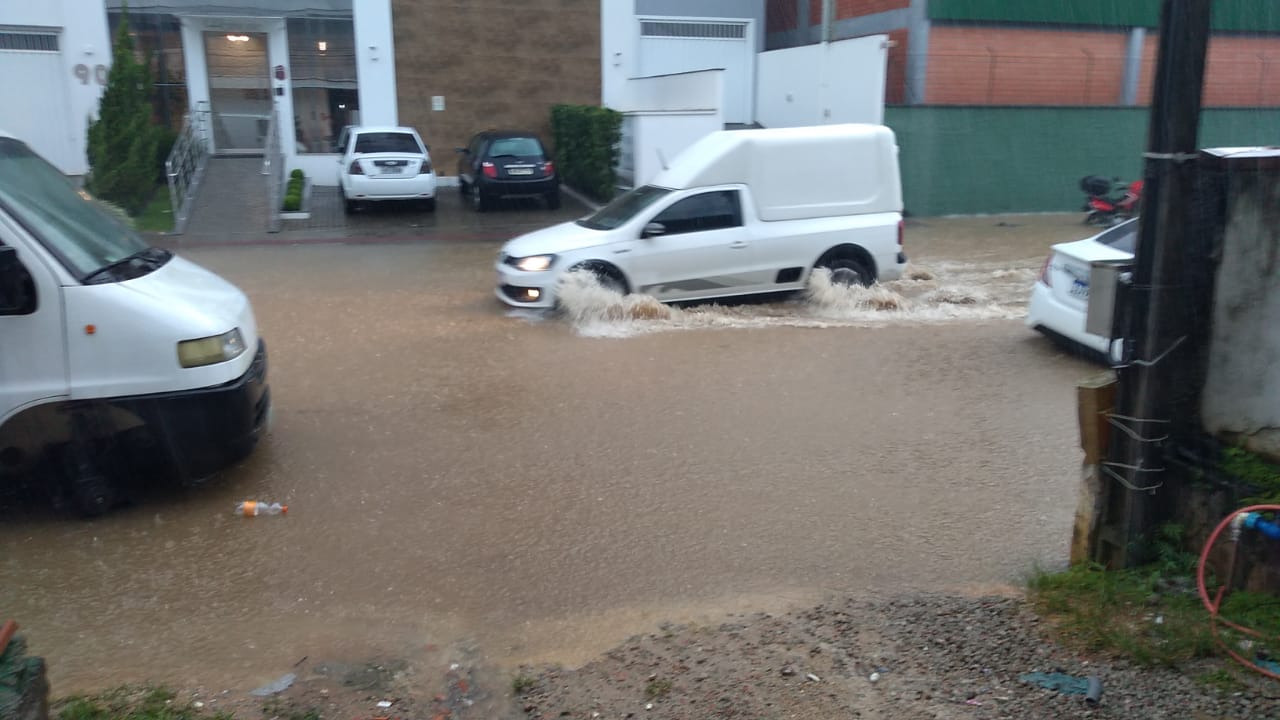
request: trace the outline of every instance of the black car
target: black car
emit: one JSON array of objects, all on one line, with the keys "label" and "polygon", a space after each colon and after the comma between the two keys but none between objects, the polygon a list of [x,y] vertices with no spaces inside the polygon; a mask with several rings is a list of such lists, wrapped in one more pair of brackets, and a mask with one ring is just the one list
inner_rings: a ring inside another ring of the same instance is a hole
[{"label": "black car", "polygon": [[499,199],[521,197],[543,197],[549,210],[560,207],[560,182],[553,162],[538,136],[534,133],[518,131],[489,131],[474,135],[467,148],[459,148],[458,174],[460,190],[478,212],[485,212]]}]

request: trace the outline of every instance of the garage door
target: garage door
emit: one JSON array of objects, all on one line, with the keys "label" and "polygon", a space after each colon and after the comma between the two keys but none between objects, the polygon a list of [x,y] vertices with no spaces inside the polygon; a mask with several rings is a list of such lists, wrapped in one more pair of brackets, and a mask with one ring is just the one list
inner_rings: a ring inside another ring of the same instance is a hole
[{"label": "garage door", "polygon": [[36,151],[65,172],[81,172],[86,165],[85,158],[75,157],[81,144],[72,137],[73,122],[70,116],[67,83],[62,71],[63,66],[57,32],[40,32],[0,30],[0,99],[0,128],[26,142]]},{"label": "garage door", "polygon": [[660,18],[642,18],[638,70],[641,76],[660,75],[714,69],[724,69],[724,120],[729,123],[750,123],[754,121],[754,52],[749,23],[725,21],[696,21]]}]

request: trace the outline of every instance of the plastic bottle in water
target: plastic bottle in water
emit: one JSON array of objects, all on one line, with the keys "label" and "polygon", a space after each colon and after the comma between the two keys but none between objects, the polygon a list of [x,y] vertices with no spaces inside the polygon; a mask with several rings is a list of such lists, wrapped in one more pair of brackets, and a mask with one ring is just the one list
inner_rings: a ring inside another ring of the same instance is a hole
[{"label": "plastic bottle in water", "polygon": [[238,504],[236,510],[237,514],[247,517],[251,517],[259,515],[271,515],[286,514],[288,511],[288,506],[276,502],[270,503],[266,503],[258,501],[245,501]]}]

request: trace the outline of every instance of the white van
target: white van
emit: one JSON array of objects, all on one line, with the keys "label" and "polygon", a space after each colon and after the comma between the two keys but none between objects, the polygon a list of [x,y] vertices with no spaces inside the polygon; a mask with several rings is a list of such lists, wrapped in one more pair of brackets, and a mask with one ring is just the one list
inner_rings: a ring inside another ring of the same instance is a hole
[{"label": "white van", "polygon": [[497,262],[497,296],[511,306],[553,308],[559,283],[567,271],[584,270],[594,273],[603,285],[618,291],[649,294],[662,301],[683,301],[803,289],[813,268],[828,268],[834,283],[867,285],[900,277],[906,261],[902,243],[902,198],[896,141],[891,129],[880,125],[846,124],[797,128],[720,131],[709,134],[677,156],[651,183],[622,195],[592,215],[515,238],[504,245]]},{"label": "white van", "polygon": [[117,501],[123,481],[153,475],[180,481],[197,481],[249,454],[267,425],[271,409],[266,355],[249,301],[240,290],[211,272],[146,242],[16,138],[0,132],[0,490],[27,488],[71,504],[86,515],[106,511]]}]

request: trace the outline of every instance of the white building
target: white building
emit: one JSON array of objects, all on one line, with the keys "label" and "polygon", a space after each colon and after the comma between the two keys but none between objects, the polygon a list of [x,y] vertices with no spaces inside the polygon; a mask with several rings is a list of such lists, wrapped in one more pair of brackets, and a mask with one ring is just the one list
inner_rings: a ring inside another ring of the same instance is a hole
[{"label": "white building", "polygon": [[[331,144],[341,126],[355,122],[395,124],[398,119],[390,0],[131,0],[128,4],[129,26],[137,46],[150,56],[159,120],[174,127],[189,111],[206,112],[212,150],[219,153],[261,153],[273,107],[278,111],[282,143],[293,166],[313,174],[332,173]],[[86,172],[86,133],[89,117],[94,116],[111,61],[112,34],[120,22],[123,0],[50,0],[39,2],[0,0],[0,98],[28,98],[28,102],[0,102],[0,126],[24,139],[70,175]]]}]

